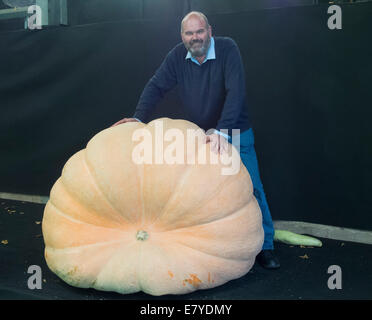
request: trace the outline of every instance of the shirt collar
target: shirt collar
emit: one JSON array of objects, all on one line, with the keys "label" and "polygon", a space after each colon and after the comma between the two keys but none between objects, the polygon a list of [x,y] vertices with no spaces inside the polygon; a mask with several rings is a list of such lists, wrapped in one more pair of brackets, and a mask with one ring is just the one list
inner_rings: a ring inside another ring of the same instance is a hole
[{"label": "shirt collar", "polygon": [[[215,50],[214,39],[215,38],[211,37],[211,40],[209,48],[206,55],[206,59],[202,62],[204,63],[208,60],[216,59],[215,58]],[[189,50],[185,58],[186,59],[190,59],[197,64],[200,65],[200,64],[191,54]]]}]

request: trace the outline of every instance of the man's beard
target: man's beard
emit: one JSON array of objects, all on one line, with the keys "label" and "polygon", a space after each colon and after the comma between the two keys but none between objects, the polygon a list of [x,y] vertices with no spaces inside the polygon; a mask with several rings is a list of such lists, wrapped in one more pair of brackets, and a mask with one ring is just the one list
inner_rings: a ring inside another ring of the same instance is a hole
[{"label": "man's beard", "polygon": [[194,57],[200,57],[205,56],[209,48],[210,42],[210,38],[209,35],[205,41],[201,40],[190,41],[186,46],[187,50],[190,51],[191,55]]}]

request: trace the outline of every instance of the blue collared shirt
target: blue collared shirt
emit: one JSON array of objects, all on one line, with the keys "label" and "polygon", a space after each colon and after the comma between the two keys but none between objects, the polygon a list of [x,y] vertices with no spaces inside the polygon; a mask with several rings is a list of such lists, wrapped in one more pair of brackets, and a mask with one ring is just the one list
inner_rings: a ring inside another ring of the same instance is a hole
[{"label": "blue collared shirt", "polygon": [[[209,48],[207,52],[205,60],[201,63],[205,63],[208,60],[215,59],[215,48],[214,39],[215,38],[211,37],[211,40]],[[191,54],[189,50],[185,58],[186,59],[190,59],[195,63],[199,65],[201,65]]]}]

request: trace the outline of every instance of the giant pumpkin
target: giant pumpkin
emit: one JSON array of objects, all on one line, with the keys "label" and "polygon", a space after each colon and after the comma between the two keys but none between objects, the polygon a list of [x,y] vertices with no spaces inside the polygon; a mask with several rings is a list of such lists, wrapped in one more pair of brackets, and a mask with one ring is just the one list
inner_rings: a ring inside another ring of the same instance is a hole
[{"label": "giant pumpkin", "polygon": [[[73,155],[64,166],[60,177],[54,184],[44,211],[42,228],[45,244],[45,257],[48,267],[63,280],[73,286],[128,294],[140,291],[153,295],[182,294],[218,286],[244,275],[250,270],[263,243],[262,215],[253,193],[252,182],[234,147],[229,144],[229,156],[238,157],[240,168],[237,174],[221,174],[221,170],[225,165],[221,161],[212,163],[210,155],[205,163],[185,161],[205,149],[209,155],[210,144],[203,143],[187,150],[187,129],[199,129],[196,125],[187,121],[162,118],[147,123],[132,122],[105,129],[94,136],[84,149]],[[184,163],[170,163],[140,162],[133,155],[142,142],[142,155],[150,150],[154,159],[161,152],[168,153],[172,150],[184,150]],[[155,124],[162,123],[162,133],[173,132],[184,133],[185,141],[164,136],[162,149],[156,148],[152,144],[160,141]],[[138,138],[138,133],[147,131],[142,140]]]}]

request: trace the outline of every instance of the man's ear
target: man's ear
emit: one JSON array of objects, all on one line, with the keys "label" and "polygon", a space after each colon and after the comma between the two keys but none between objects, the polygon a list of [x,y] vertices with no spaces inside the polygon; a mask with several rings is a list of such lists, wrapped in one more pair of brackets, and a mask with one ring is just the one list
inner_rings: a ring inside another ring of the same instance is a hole
[{"label": "man's ear", "polygon": [[212,34],[212,28],[213,27],[209,26],[209,35],[211,38]]}]

